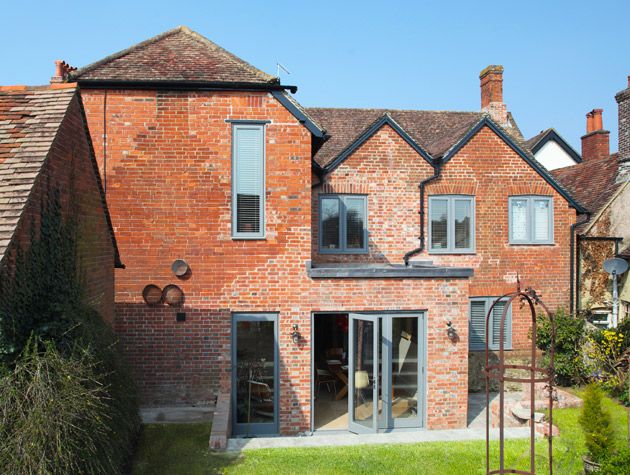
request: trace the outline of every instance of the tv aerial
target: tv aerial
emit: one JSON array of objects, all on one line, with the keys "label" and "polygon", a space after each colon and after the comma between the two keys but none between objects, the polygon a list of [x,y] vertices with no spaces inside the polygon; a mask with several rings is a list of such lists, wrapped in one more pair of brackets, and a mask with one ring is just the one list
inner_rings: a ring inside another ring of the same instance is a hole
[{"label": "tv aerial", "polygon": [[290,71],[281,64],[282,63],[277,62],[277,74],[276,76],[279,80],[280,78],[280,74],[281,70],[285,72],[285,73],[289,75],[291,74]]},{"label": "tv aerial", "polygon": [[618,276],[624,274],[628,269],[628,263],[626,260],[619,258],[610,258],[604,261],[603,267],[606,272],[612,275],[613,281],[612,298],[613,296],[612,319],[612,327],[616,328],[618,324],[618,308],[619,304],[618,289]]}]

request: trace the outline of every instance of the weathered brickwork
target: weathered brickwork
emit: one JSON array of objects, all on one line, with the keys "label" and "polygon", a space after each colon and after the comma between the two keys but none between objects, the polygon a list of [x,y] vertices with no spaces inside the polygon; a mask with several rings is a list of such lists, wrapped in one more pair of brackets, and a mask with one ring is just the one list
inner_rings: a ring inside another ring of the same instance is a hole
[{"label": "weathered brickwork", "polygon": [[78,95],[72,99],[32,191],[26,208],[15,233],[14,242],[7,255],[9,266],[14,262],[16,249],[18,245],[24,249],[28,247],[32,237],[32,231],[37,229],[41,214],[41,205],[51,196],[50,192],[59,193],[61,212],[65,219],[75,219],[77,224],[77,260],[79,267],[79,274],[84,279],[86,303],[94,307],[104,319],[111,323],[114,323],[114,275],[115,255],[110,229],[107,222],[95,169],[91,155],[89,137],[80,99]]},{"label": "weathered brickwork", "polygon": [[[575,212],[527,164],[489,130],[484,129],[443,169],[443,178],[427,186],[427,195],[446,192],[469,193],[477,195],[477,253],[470,256],[435,256],[426,252],[416,258],[440,264],[475,267],[475,277],[466,279],[308,279],[306,261],[361,261],[401,263],[404,253],[418,246],[418,182],[432,174],[434,169],[387,126],[383,128],[326,179],[324,184],[311,189],[311,135],[275,98],[266,93],[220,92],[107,91],[84,88],[82,92],[99,163],[107,184],[107,197],[125,269],[116,272],[116,329],[132,362],[146,404],[193,403],[212,399],[221,386],[228,383],[231,369],[231,315],[235,312],[279,312],[280,432],[295,433],[311,429],[311,328],[314,311],[345,311],[424,310],[427,316],[427,427],[432,428],[462,427],[466,420],[468,332],[468,296],[493,295],[513,289],[517,272],[525,284],[535,285],[551,305],[563,305],[568,298],[568,239]],[[225,119],[258,119],[271,121],[266,127],[266,239],[234,240],[231,236],[231,126]],[[317,194],[324,192],[362,193],[368,196],[369,255],[365,256],[319,256],[317,250]],[[554,246],[508,246],[507,241],[507,197],[513,193],[534,193],[554,196],[556,232]],[[142,290],[148,283],[163,287],[171,282],[180,286],[187,297],[183,308],[149,307],[142,300]],[[186,279],[177,279],[169,268],[176,258],[186,259],[193,273]],[[514,345],[526,343],[529,323],[521,321],[515,309]],[[446,321],[451,320],[461,340],[454,343],[447,338]],[[298,324],[302,340],[296,345],[291,338],[293,324]],[[178,310],[187,314],[184,322],[175,321]]]},{"label": "weathered brickwork", "polygon": [[[426,250],[413,259],[433,262],[437,265],[472,267],[476,272],[470,280],[469,296],[498,296],[514,290],[517,274],[524,287],[532,285],[539,291],[551,309],[568,306],[569,280],[570,225],[575,222],[576,212],[552,187],[499,137],[486,127],[474,137],[443,167],[439,179],[427,185],[425,192],[425,243],[428,247],[428,200],[430,196],[442,194],[475,195],[475,252],[471,254],[433,254]],[[404,254],[418,246],[419,224],[419,182],[433,174],[433,168],[423,159],[389,126],[385,126],[328,176],[322,185],[314,188],[313,211],[313,252],[315,261],[325,262],[364,261],[402,263]],[[368,217],[369,255],[318,255],[318,193],[349,193],[363,193],[368,195]],[[526,194],[552,196],[554,205],[554,245],[510,245],[508,241],[508,196]],[[513,308],[513,344],[516,349],[527,345],[531,323],[527,309]]]}]

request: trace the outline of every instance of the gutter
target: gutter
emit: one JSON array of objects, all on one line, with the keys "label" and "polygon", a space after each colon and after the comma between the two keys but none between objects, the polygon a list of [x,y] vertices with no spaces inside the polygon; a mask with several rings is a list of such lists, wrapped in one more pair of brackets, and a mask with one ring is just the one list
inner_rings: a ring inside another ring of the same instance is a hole
[{"label": "gutter", "polygon": [[[569,313],[571,316],[574,312],[574,305],[576,302],[575,296],[579,294],[579,273],[576,279],[576,270],[579,270],[579,245],[576,253],[576,237],[575,233],[577,227],[587,223],[592,218],[589,211],[585,215],[583,220],[577,221],[570,226],[570,304]],[[574,286],[574,278],[576,281]]]},{"label": "gutter", "polygon": [[434,171],[433,175],[421,181],[419,185],[420,193],[420,208],[419,212],[420,218],[420,235],[419,237],[420,243],[418,247],[406,253],[403,258],[405,266],[409,267],[409,261],[411,257],[420,253],[424,250],[425,246],[424,218],[425,216],[425,207],[424,203],[425,191],[426,186],[431,182],[439,178],[441,170],[442,162],[437,162],[433,165]]},{"label": "gutter", "polygon": [[238,82],[205,81],[185,80],[119,80],[111,79],[107,80],[95,79],[79,79],[76,80],[80,87],[85,88],[133,89],[149,89],[184,90],[206,91],[215,90],[263,91],[281,91],[288,90],[294,94],[297,92],[297,86],[277,84]]}]

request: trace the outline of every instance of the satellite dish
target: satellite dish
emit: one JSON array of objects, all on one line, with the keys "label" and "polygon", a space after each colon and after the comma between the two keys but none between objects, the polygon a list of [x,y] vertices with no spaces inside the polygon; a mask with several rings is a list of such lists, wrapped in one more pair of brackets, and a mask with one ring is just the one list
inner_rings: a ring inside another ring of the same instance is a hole
[{"label": "satellite dish", "polygon": [[628,270],[628,263],[626,260],[619,258],[611,258],[604,261],[603,267],[606,272],[610,274],[616,273],[616,275],[620,275],[624,273]]}]

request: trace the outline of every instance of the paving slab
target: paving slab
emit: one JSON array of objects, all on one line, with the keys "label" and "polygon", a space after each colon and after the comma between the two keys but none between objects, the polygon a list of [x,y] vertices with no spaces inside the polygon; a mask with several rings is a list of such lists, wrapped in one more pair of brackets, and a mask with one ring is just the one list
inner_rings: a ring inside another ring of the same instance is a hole
[{"label": "paving slab", "polygon": [[[289,437],[234,438],[228,440],[227,451],[242,451],[273,448],[347,446],[382,444],[410,444],[428,442],[480,440],[485,440],[485,428],[466,428],[468,429],[402,431],[400,432],[358,435],[350,433],[328,435],[316,432],[313,436]],[[521,428],[505,428],[505,439],[529,438],[531,430],[527,427]],[[493,440],[498,439],[499,433],[498,429],[493,429],[490,433]]]}]

